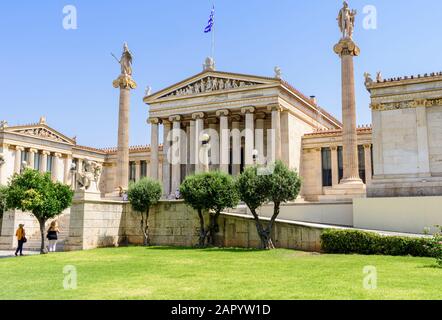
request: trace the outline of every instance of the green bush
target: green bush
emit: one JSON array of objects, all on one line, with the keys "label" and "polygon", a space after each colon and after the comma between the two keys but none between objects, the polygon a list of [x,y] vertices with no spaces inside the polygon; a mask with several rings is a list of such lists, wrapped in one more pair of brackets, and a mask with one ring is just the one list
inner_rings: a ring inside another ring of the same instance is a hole
[{"label": "green bush", "polygon": [[342,254],[386,255],[397,256],[404,256],[409,255],[419,257],[434,257],[434,244],[430,238],[417,238],[394,236],[383,236],[376,233],[353,230],[344,230],[328,229],[323,232],[321,236],[321,243],[322,249],[325,253]]}]

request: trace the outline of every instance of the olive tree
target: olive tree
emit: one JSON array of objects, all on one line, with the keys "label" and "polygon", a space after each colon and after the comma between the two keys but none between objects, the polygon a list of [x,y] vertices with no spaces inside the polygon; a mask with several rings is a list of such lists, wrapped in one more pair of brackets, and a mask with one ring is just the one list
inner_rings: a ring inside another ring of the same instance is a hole
[{"label": "olive tree", "polygon": [[144,178],[139,181],[130,185],[128,192],[128,199],[132,206],[135,211],[139,212],[141,216],[140,225],[144,238],[144,245],[149,247],[150,243],[149,230],[149,225],[148,221],[150,208],[158,202],[161,197],[162,193],[162,186],[158,181],[147,178]]},{"label": "olive tree", "polygon": [[0,184],[0,220],[3,216],[3,215],[7,208],[7,202],[6,204],[7,196],[7,190],[8,190],[6,186],[1,186]]},{"label": "olive tree", "polygon": [[45,225],[48,219],[54,218],[60,214],[72,204],[73,193],[68,186],[57,182],[53,182],[49,173],[41,173],[35,170],[29,169],[25,169],[22,174],[15,174],[10,181],[7,191],[7,207],[11,209],[17,209],[26,212],[31,212],[39,222],[41,237],[41,245],[40,252],[44,254]]},{"label": "olive tree", "polygon": [[[233,178],[227,174],[216,171],[215,172],[203,173],[187,177],[180,187],[180,193],[187,204],[198,212],[199,219],[200,223],[199,246],[203,248],[206,244],[206,240],[209,245],[215,245],[215,235],[219,230],[218,220],[219,216],[223,210],[234,207],[238,204],[239,198]],[[208,211],[209,215],[209,222],[207,228],[204,218],[204,211]]]},{"label": "olive tree", "polygon": [[[258,167],[249,167],[238,177],[237,186],[241,200],[245,202],[252,214],[254,218],[257,231],[261,241],[261,249],[273,249],[274,245],[271,236],[274,223],[280,212],[280,207],[282,203],[294,200],[298,196],[301,186],[301,180],[296,171],[291,170],[280,161],[278,161],[270,167],[273,170],[262,170]],[[273,202],[273,213],[271,218],[266,227],[259,217],[257,209],[267,202]]]}]

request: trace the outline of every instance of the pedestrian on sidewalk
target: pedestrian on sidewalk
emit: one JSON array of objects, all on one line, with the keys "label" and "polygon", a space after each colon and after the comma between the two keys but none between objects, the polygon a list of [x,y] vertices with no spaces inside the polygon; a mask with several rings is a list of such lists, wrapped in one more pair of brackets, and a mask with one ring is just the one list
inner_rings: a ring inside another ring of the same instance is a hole
[{"label": "pedestrian on sidewalk", "polygon": [[50,227],[47,232],[47,238],[49,242],[48,249],[49,252],[55,252],[58,238],[58,235],[60,231],[58,227],[58,225],[57,221],[52,221]]},{"label": "pedestrian on sidewalk", "polygon": [[24,224],[19,224],[19,226],[17,230],[16,231],[16,235],[18,243],[18,244],[17,248],[15,252],[15,256],[17,256],[19,252],[21,257],[22,255],[23,257],[23,244],[27,242],[26,235],[24,227]]}]

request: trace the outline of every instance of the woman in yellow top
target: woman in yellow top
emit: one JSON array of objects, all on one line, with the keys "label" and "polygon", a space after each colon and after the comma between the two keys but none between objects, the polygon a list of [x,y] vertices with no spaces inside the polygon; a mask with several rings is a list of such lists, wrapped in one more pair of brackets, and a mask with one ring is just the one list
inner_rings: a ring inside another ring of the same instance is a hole
[{"label": "woman in yellow top", "polygon": [[20,256],[23,256],[23,252],[22,254],[23,249],[23,245],[26,241],[26,234],[24,228],[24,224],[19,224],[19,226],[16,232],[16,236],[18,241],[18,246],[15,253],[15,256],[17,256],[20,251]]}]

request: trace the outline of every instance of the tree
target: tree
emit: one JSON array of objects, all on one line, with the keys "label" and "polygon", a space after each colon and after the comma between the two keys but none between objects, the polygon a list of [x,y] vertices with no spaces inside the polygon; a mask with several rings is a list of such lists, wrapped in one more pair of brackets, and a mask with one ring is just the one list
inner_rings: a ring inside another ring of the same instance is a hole
[{"label": "tree", "polygon": [[7,207],[11,209],[17,209],[26,212],[31,212],[39,222],[41,237],[41,248],[40,252],[44,254],[45,225],[47,220],[55,217],[60,214],[72,204],[73,193],[67,185],[52,181],[49,173],[44,174],[32,169],[26,169],[21,175],[15,174],[9,183],[7,194]]},{"label": "tree", "polygon": [[8,190],[6,186],[1,186],[0,184],[0,220],[3,216],[3,215],[7,208],[7,202],[6,204],[7,194],[7,190]]},{"label": "tree", "polygon": [[[222,211],[227,208],[235,207],[239,203],[239,198],[233,178],[227,174],[220,172],[210,172],[208,173],[202,173],[187,177],[180,188],[180,192],[186,203],[198,212],[199,219],[200,223],[199,246],[204,248],[206,241],[211,245],[215,245],[215,234],[219,231],[218,218]],[[209,223],[206,228],[203,212],[205,211],[209,211]]]},{"label": "tree", "polygon": [[[257,167],[249,167],[241,174],[237,181],[237,186],[241,200],[245,202],[249,208],[254,218],[261,244],[261,249],[273,249],[274,245],[271,236],[274,223],[280,212],[280,205],[282,203],[296,199],[299,193],[301,185],[301,180],[296,171],[292,171],[279,160],[272,167],[272,171],[267,172]],[[273,214],[267,226],[264,226],[257,213],[257,209],[267,202],[273,202],[274,207]]]},{"label": "tree", "polygon": [[141,215],[140,227],[143,233],[144,239],[144,245],[149,247],[150,243],[149,230],[149,225],[148,221],[150,208],[157,203],[161,197],[162,193],[162,186],[158,181],[147,178],[142,178],[139,182],[131,184],[128,191],[128,199],[132,206],[134,210],[138,211]]}]

